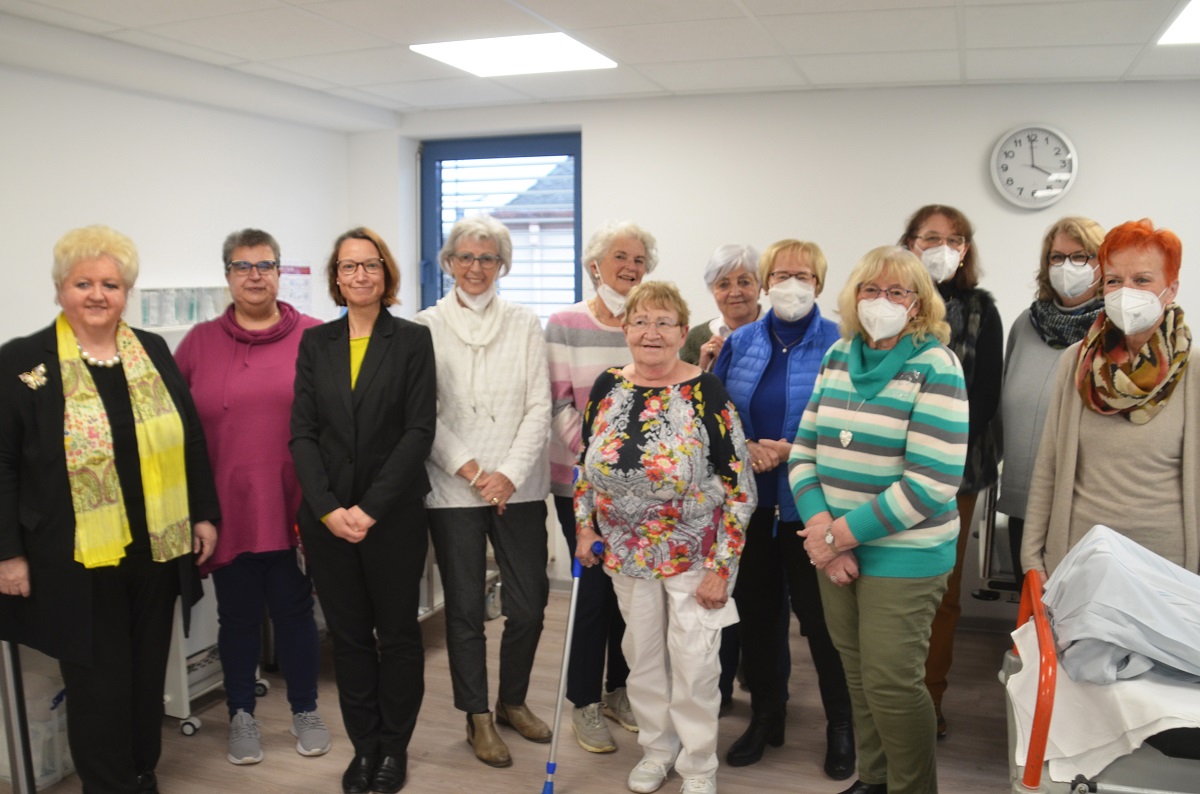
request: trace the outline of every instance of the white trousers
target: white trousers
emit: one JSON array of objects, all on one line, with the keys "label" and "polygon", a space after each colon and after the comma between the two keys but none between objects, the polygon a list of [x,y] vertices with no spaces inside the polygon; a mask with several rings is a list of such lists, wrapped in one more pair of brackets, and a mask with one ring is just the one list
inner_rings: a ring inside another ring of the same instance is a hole
[{"label": "white trousers", "polygon": [[639,727],[638,738],[644,757],[669,767],[673,765],[682,777],[714,777],[718,766],[717,744],[720,697],[718,688],[721,623],[737,621],[732,599],[723,610],[706,610],[699,605],[693,595],[708,571],[699,569],[663,579],[638,579],[618,574],[612,575],[615,591],[626,626],[622,647],[630,668],[626,690]]}]

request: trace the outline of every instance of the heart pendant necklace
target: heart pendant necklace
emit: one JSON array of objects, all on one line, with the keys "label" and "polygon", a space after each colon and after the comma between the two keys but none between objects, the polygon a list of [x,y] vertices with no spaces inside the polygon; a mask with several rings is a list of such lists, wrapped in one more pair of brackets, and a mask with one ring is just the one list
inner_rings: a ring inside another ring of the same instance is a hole
[{"label": "heart pendant necklace", "polygon": [[[848,448],[854,438],[854,434],[850,428],[852,428],[857,415],[865,403],[866,399],[864,398],[851,416],[847,427],[843,429],[839,432],[839,440],[843,448]],[[850,401],[849,395],[847,395],[846,404],[846,410],[849,411]]]}]

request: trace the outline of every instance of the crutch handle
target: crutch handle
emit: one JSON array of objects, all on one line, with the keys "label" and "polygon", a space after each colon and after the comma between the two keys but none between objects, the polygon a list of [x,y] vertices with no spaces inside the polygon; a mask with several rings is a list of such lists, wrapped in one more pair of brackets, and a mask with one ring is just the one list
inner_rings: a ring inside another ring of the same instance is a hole
[{"label": "crutch handle", "polygon": [[[573,578],[578,579],[582,574],[582,563],[577,558],[573,560],[572,573]],[[597,540],[592,545],[591,549],[593,553],[598,555],[603,553],[605,546],[603,541]]]}]

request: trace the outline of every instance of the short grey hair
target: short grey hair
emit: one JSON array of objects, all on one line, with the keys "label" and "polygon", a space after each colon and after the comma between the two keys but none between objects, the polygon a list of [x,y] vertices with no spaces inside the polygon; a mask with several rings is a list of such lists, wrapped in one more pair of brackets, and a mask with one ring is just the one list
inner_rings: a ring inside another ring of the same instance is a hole
[{"label": "short grey hair", "polygon": [[225,238],[222,251],[222,261],[227,268],[232,262],[233,251],[239,247],[257,247],[263,245],[269,246],[272,250],[275,261],[280,263],[281,257],[280,246],[274,237],[268,233],[259,229],[251,228],[246,228],[231,233]]},{"label": "short grey hair", "polygon": [[450,258],[455,252],[460,240],[464,238],[477,241],[490,241],[495,243],[497,254],[500,260],[499,276],[506,276],[511,269],[512,259],[512,241],[509,231],[505,225],[489,215],[474,215],[460,219],[454,224],[439,254],[439,264],[444,273],[451,274]]},{"label": "short grey hair", "polygon": [[712,254],[704,274],[704,280],[708,289],[712,291],[717,281],[741,268],[745,270],[758,282],[757,266],[759,259],[759,253],[755,248],[749,245],[737,244],[727,244],[719,247]]},{"label": "short grey hair", "polygon": [[653,235],[631,220],[617,222],[607,221],[593,233],[586,246],[583,257],[583,268],[592,280],[593,285],[598,284],[598,276],[590,265],[595,264],[602,260],[617,239],[624,237],[634,238],[643,244],[646,251],[646,273],[652,272],[658,263],[657,242]]}]

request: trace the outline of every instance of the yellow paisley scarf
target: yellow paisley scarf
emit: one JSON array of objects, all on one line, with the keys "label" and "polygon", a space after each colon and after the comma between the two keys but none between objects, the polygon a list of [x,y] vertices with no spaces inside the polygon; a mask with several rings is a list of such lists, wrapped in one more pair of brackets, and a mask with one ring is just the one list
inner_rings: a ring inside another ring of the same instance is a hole
[{"label": "yellow paisley scarf", "polygon": [[[112,433],[103,404],[87,365],[80,356],[75,334],[62,313],[55,322],[64,397],[64,446],[76,526],[75,559],[88,568],[118,565],[132,537],[114,459]],[[117,344],[132,403],[152,557],[156,561],[168,561],[191,551],[183,424],[168,390],[141,343],[125,322],[120,323],[117,330]]]},{"label": "yellow paisley scarf", "polygon": [[1074,384],[1085,405],[1098,414],[1122,414],[1134,424],[1146,424],[1165,406],[1188,363],[1191,340],[1190,330],[1184,320],[1183,310],[1175,303],[1167,308],[1161,323],[1145,346],[1134,357],[1127,349],[1123,333],[1101,312],[1085,336],[1078,355]]}]

